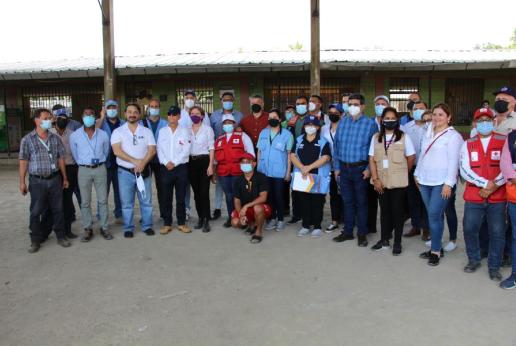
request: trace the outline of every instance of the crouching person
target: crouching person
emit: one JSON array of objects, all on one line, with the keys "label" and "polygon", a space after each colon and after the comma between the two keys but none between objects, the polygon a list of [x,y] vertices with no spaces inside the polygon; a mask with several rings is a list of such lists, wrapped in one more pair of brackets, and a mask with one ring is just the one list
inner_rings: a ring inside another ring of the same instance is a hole
[{"label": "crouching person", "polygon": [[248,226],[248,233],[252,233],[251,243],[260,243],[263,238],[263,231],[265,220],[271,217],[271,207],[266,204],[267,199],[268,183],[267,178],[262,174],[255,171],[256,164],[254,156],[248,153],[241,155],[240,165],[243,175],[236,178],[233,188],[234,204],[234,208],[231,214],[231,223],[233,227],[237,227]]}]

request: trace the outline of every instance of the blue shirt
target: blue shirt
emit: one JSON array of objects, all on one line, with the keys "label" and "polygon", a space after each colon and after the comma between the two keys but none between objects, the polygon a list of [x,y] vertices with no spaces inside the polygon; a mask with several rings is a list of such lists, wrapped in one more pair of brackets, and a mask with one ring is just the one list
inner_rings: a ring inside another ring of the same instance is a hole
[{"label": "blue shirt", "polygon": [[378,132],[378,128],[374,119],[369,118],[363,114],[355,121],[351,116],[342,118],[339,123],[334,139],[334,160],[338,163],[337,168],[340,162],[347,163],[354,163],[362,161],[368,161],[368,155],[371,139],[376,132]]},{"label": "blue shirt", "polygon": [[71,134],[70,139],[70,144],[72,155],[78,165],[92,165],[92,159],[98,159],[100,164],[106,162],[108,156],[111,148],[109,138],[104,130],[97,128],[94,133],[91,139],[88,136],[83,127],[82,127]]},{"label": "blue shirt", "polygon": [[[213,112],[210,117],[211,126],[213,130],[215,135],[215,139],[216,139],[221,135],[223,134],[222,125],[223,110],[222,109],[218,109]],[[243,115],[241,112],[233,110],[232,114],[235,119],[236,123],[235,127],[239,126],[240,122],[243,117]]]}]

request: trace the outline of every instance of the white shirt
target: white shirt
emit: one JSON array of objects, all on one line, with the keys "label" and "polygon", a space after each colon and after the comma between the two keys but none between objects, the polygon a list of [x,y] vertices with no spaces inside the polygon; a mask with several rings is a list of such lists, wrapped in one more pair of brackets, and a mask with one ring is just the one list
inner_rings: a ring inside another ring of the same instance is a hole
[{"label": "white shirt", "polygon": [[400,127],[400,128],[410,139],[413,145],[416,155],[416,163],[419,158],[420,151],[421,145],[422,140],[425,134],[425,126],[423,125],[421,126],[415,123],[417,122],[413,120]]},{"label": "white shirt", "polygon": [[[463,178],[467,181],[481,188],[486,188],[488,184],[488,180],[482,177],[477,174],[471,169],[470,162],[470,157],[467,145],[467,142],[464,142],[461,148],[460,157],[460,173]],[[505,180],[501,172],[500,172],[498,176],[493,180],[497,186],[501,186],[505,184]],[[485,154],[486,153],[489,143],[491,136],[483,138],[480,139],[482,144],[483,150]],[[484,153],[480,153],[479,153],[475,155],[480,155]]]},{"label": "white shirt", "polygon": [[[424,136],[422,142],[419,160],[414,175],[417,179],[419,183],[423,185],[434,186],[445,184],[452,187],[456,185],[459,168],[459,160],[460,152],[463,141],[462,137],[452,126],[434,135],[433,126],[430,126]],[[434,143],[425,155],[425,152],[432,142]],[[438,140],[434,140],[439,136]]]},{"label": "white shirt", "polygon": [[[190,128],[192,127],[193,123],[191,120],[189,113],[185,108],[181,109],[181,116],[179,120],[179,126],[183,127]],[[208,126],[211,126],[210,120],[208,114],[206,114],[203,119],[202,123]]]},{"label": "white shirt", "polygon": [[157,150],[159,162],[163,165],[165,165],[170,162],[174,164],[176,167],[189,161],[191,146],[191,137],[189,129],[178,126],[174,132],[168,125],[160,130],[158,138]]},{"label": "white shirt", "polygon": [[[156,144],[154,136],[151,130],[138,123],[138,125],[134,134],[128,127],[129,123],[127,122],[114,130],[111,136],[111,145],[119,143],[121,144],[121,149],[128,155],[136,159],[143,159],[146,155],[148,151],[148,146],[155,146]],[[135,165],[129,162],[123,160],[118,157],[117,156],[116,161],[118,165],[130,169],[135,168]]]},{"label": "white shirt", "polygon": [[334,138],[336,133],[336,129],[335,131],[331,131],[331,122],[330,124],[324,125],[321,129],[321,136],[329,143],[331,150],[332,157],[333,157],[333,153],[334,149],[333,146]]},{"label": "white shirt", "polygon": [[210,150],[214,150],[214,132],[210,125],[209,127],[203,123],[200,127],[197,133],[194,133],[193,129],[191,129],[191,139],[192,143],[191,150],[191,156],[204,155],[208,155]]},{"label": "white shirt", "polygon": [[[409,136],[405,135],[405,144],[404,153],[406,157],[410,156],[415,155],[415,151],[414,146]],[[375,150],[374,150],[377,139],[375,135],[371,140],[369,152],[369,156],[374,156],[374,154]],[[393,139],[394,134],[386,134],[386,136],[387,144],[395,146],[396,145],[401,145],[401,141],[399,141],[389,144]],[[383,145],[383,141],[382,139],[382,143]]]}]

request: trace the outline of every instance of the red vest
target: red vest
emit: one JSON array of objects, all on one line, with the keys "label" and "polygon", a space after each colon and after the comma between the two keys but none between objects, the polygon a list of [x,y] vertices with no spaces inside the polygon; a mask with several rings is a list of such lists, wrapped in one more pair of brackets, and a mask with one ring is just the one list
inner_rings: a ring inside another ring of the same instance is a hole
[{"label": "red vest", "polygon": [[228,141],[226,141],[226,134],[219,136],[215,144],[215,158],[217,162],[217,176],[238,176],[242,174],[240,167],[240,159],[245,150],[241,131],[234,131]]},{"label": "red vest", "polygon": [[[493,133],[488,145],[486,154],[484,152],[483,147],[479,136],[475,136],[467,141],[467,145],[471,169],[479,176],[489,180],[494,180],[500,173],[500,160],[502,151],[505,141],[505,136],[495,133]],[[466,202],[481,203],[485,201],[479,194],[480,188],[473,184],[467,182],[463,197]],[[506,193],[505,188],[499,188],[488,197],[488,202],[493,203],[506,201]]]}]

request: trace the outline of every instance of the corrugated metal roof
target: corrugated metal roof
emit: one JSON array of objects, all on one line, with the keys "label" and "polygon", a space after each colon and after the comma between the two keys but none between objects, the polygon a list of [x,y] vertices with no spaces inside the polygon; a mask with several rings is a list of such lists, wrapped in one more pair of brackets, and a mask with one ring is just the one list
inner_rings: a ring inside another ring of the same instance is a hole
[{"label": "corrugated metal roof", "polygon": [[[453,70],[474,69],[491,69],[516,68],[516,50],[473,50],[449,51],[429,50],[425,51],[409,50],[352,50],[334,49],[336,50],[321,50],[321,68],[343,70],[352,68],[399,69],[449,69]],[[310,55],[307,51],[258,51],[256,52],[221,53],[182,53],[166,55],[140,56],[121,56],[116,58],[116,68],[120,74],[143,74],[223,71],[225,70],[250,71],[264,69],[281,70],[291,68],[301,70],[309,69]],[[102,57],[98,58],[82,58],[47,61],[0,63],[0,79],[18,79],[74,77],[97,76],[102,75]]]}]

